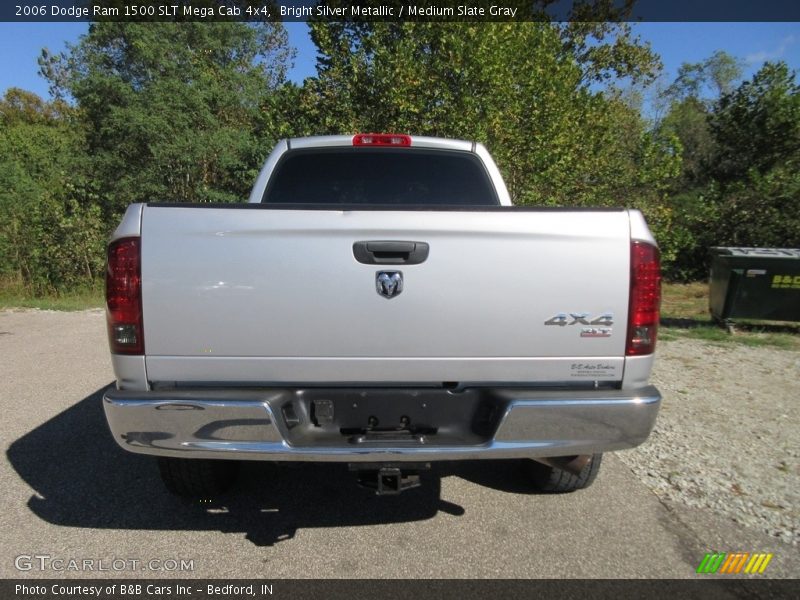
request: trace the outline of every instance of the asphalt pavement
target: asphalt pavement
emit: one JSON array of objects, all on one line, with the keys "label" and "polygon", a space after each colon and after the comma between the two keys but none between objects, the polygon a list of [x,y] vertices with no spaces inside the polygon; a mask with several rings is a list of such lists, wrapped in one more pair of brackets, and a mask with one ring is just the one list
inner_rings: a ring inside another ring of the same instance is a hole
[{"label": "asphalt pavement", "polygon": [[234,491],[209,503],[187,503],[169,495],[161,485],[154,459],[124,452],[112,441],[102,413],[101,394],[112,381],[103,312],[0,311],[0,401],[3,407],[2,440],[5,459],[0,473],[2,491],[0,575],[4,577],[123,577],[280,578],[284,577],[409,578],[692,578],[706,551],[775,551],[766,576],[783,577],[800,574],[796,549],[708,512],[663,504],[615,455],[608,455],[596,483],[588,490],[566,495],[536,494],[529,487],[523,462],[441,463],[423,477],[423,486],[396,497],[379,497],[357,486],[344,465],[279,466],[267,463],[246,463]]}]

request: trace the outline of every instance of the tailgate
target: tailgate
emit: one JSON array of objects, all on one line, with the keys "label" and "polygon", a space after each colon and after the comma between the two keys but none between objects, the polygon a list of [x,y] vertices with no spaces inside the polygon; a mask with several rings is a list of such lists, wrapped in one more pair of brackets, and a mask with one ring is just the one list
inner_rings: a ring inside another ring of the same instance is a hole
[{"label": "tailgate", "polygon": [[[150,381],[323,383],[560,382],[621,380],[623,367],[629,283],[629,219],[627,211],[494,210],[462,211],[279,210],[257,205],[225,207],[145,206],[142,219],[142,272],[146,367]],[[361,264],[354,256],[355,241],[422,241],[430,246],[426,261],[412,265]],[[401,271],[403,292],[389,299],[376,292],[376,275],[382,271]]]}]

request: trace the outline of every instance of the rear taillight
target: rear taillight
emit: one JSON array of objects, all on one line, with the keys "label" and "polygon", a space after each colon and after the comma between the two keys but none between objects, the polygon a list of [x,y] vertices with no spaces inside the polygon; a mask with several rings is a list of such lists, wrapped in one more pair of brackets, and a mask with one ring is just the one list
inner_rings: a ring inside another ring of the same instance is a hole
[{"label": "rear taillight", "polygon": [[141,290],[141,271],[140,238],[122,238],[111,243],[108,247],[108,258],[106,278],[107,321],[111,352],[123,354],[144,354]]},{"label": "rear taillight", "polygon": [[629,315],[626,355],[630,356],[652,354],[655,349],[657,331],[659,320],[661,293],[661,280],[659,251],[654,245],[640,241],[631,241],[631,261]]},{"label": "rear taillight", "polygon": [[356,134],[353,138],[353,146],[382,146],[405,147],[411,146],[411,136],[399,134]]}]

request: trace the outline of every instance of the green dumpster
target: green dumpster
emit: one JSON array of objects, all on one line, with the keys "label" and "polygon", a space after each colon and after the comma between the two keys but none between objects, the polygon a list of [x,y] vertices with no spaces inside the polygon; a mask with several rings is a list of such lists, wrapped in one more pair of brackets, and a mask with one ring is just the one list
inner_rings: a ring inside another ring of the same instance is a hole
[{"label": "green dumpster", "polygon": [[800,249],[715,247],[710,249],[711,259],[709,306],[712,317],[719,321],[725,322],[735,318],[757,319],[783,321],[800,321]]}]

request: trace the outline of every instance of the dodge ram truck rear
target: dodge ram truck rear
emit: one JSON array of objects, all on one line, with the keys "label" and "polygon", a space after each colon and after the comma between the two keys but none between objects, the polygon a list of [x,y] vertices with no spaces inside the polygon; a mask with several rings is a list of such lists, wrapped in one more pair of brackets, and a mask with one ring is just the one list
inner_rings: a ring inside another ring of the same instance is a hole
[{"label": "dodge ram truck rear", "polygon": [[186,496],[212,496],[232,484],[238,460],[344,462],[380,493],[395,493],[418,484],[418,472],[437,460],[529,459],[530,484],[546,491],[570,491],[588,486],[597,474],[603,452],[633,447],[647,440],[662,399],[648,379],[653,362],[660,305],[659,252],[640,212],[626,209],[590,210],[514,207],[490,154],[479,143],[391,134],[297,138],[281,141],[267,159],[247,204],[137,204],[130,206],[108,247],[107,296],[108,330],[116,384],[103,395],[105,413],[114,438],[125,450],[158,456],[161,474],[169,490]]}]

